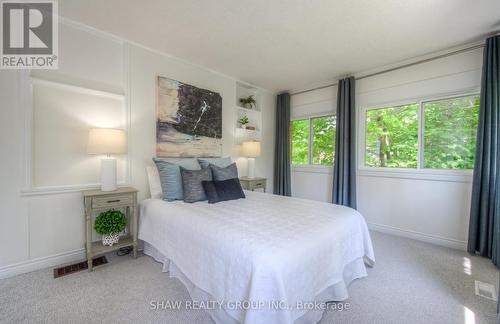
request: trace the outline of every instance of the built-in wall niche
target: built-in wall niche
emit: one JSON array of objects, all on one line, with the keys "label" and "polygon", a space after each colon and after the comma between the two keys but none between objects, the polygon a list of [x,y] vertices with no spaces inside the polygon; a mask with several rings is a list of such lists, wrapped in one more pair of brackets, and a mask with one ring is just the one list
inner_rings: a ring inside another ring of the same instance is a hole
[{"label": "built-in wall niche", "polygon": [[249,108],[248,106],[244,106],[240,101],[241,98],[246,98],[250,96],[254,97],[256,101],[255,107],[251,108],[251,110],[255,110],[260,111],[262,106],[261,101],[259,90],[258,88],[242,83],[238,82],[236,84],[236,106],[244,109]]},{"label": "built-in wall niche", "polygon": [[[123,95],[99,91],[35,78],[31,78],[31,111],[28,115],[31,119],[27,124],[31,135],[27,144],[30,148],[27,158],[28,177],[26,186],[27,191],[61,190],[75,188],[83,188],[100,184],[100,162],[101,156],[87,155],[87,149],[88,129],[93,128],[117,128],[126,129],[128,124],[127,111]],[[128,159],[126,155],[118,155],[118,183],[127,183],[128,165]]]},{"label": "built-in wall niche", "polygon": [[[240,144],[245,141],[254,140],[261,141],[262,121],[262,113],[261,109],[262,105],[260,92],[258,88],[242,83],[236,83],[236,92],[235,115],[235,140],[236,144]],[[254,96],[256,103],[252,108],[250,105],[244,106],[240,101],[241,98],[246,98],[250,96]],[[247,128],[243,127],[239,120],[246,116],[248,120]]]}]

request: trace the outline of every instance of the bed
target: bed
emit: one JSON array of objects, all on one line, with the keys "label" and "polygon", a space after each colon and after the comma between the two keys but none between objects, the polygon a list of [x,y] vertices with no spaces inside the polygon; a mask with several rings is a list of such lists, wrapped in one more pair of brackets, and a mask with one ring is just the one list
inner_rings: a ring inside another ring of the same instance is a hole
[{"label": "bed", "polygon": [[211,204],[200,202],[190,204],[179,201],[167,202],[160,199],[148,199],[141,202],[140,209],[139,239],[145,242],[144,252],[163,264],[163,270],[176,277],[186,286],[192,299],[216,306],[207,309],[215,323],[314,323],[321,319],[326,301],[342,301],[348,297],[347,288],[352,280],[367,276],[365,264],[373,267],[375,260],[370,236],[363,216],[353,209],[337,205],[255,192],[244,191],[247,198]]}]

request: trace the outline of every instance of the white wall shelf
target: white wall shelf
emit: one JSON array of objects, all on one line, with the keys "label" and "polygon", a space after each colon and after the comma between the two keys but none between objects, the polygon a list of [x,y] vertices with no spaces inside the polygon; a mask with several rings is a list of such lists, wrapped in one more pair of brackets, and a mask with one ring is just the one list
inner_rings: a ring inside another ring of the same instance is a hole
[{"label": "white wall shelf", "polygon": [[[238,145],[245,141],[254,140],[260,141],[261,139],[262,120],[261,103],[261,98],[259,90],[257,88],[241,83],[236,83],[236,92],[235,115],[235,144]],[[249,95],[253,95],[256,100],[256,105],[252,108],[242,107],[239,101],[240,98],[248,97]],[[243,116],[247,116],[249,120],[248,126],[253,126],[256,130],[243,129],[239,121]]]}]

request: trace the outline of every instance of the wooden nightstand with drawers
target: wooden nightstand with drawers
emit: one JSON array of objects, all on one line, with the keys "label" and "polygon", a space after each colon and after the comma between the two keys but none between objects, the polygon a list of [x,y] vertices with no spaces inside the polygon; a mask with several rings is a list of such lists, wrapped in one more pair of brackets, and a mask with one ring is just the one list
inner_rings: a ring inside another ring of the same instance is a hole
[{"label": "wooden nightstand with drawers", "polygon": [[[86,253],[88,264],[88,270],[93,271],[92,258],[97,255],[114,251],[124,247],[132,246],[134,259],[137,255],[138,220],[137,201],[137,189],[130,187],[123,187],[113,191],[89,190],[83,192],[86,223]],[[128,235],[119,237],[119,242],[111,246],[104,246],[101,241],[92,242],[93,224],[92,218],[93,214],[100,213],[112,209],[126,209]]]},{"label": "wooden nightstand with drawers", "polygon": [[241,185],[243,189],[248,190],[254,191],[256,189],[263,189],[263,192],[267,191],[266,190],[266,178],[256,177],[252,178],[246,177],[241,177],[240,180]]}]

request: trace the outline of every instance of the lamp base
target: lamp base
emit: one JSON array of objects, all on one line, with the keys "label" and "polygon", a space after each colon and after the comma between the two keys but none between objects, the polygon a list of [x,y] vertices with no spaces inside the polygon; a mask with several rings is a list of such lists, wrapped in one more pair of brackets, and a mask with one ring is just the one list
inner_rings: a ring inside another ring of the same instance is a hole
[{"label": "lamp base", "polygon": [[117,164],[116,159],[112,158],[101,159],[101,191],[113,191],[117,189]]},{"label": "lamp base", "polygon": [[247,177],[250,178],[254,178],[255,176],[255,158],[247,158],[248,163],[247,170]]}]

